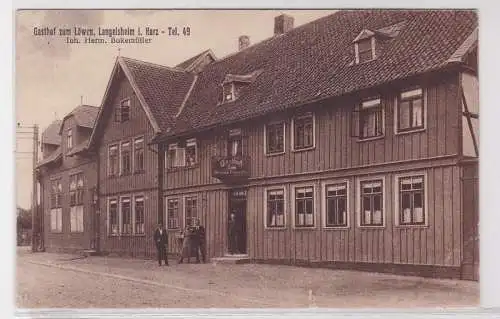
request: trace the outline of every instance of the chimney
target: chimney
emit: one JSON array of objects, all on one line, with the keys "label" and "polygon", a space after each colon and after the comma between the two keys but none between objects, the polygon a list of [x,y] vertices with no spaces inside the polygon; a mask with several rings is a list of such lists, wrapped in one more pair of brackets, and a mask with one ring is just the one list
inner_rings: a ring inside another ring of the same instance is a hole
[{"label": "chimney", "polygon": [[245,35],[243,35],[239,37],[238,41],[239,45],[238,47],[239,51],[243,50],[250,46],[250,40],[249,36]]},{"label": "chimney", "polygon": [[285,14],[281,14],[281,15],[275,17],[274,30],[274,35],[277,35],[285,33],[293,29],[294,19],[293,17]]}]

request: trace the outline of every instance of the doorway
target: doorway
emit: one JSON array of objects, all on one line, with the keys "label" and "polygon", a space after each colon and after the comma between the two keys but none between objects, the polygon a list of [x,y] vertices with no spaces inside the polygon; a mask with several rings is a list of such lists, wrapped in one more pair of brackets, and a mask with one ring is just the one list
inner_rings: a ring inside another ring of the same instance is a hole
[{"label": "doorway", "polygon": [[[246,219],[247,197],[247,193],[246,189],[237,189],[230,191],[229,202],[229,213],[228,220],[230,220],[232,212],[234,215],[234,224],[229,227],[234,227],[233,230],[237,234],[233,240],[234,250],[233,248],[233,253],[240,254],[247,254],[247,228]],[[231,236],[229,239],[228,252],[231,253],[231,240]]]}]

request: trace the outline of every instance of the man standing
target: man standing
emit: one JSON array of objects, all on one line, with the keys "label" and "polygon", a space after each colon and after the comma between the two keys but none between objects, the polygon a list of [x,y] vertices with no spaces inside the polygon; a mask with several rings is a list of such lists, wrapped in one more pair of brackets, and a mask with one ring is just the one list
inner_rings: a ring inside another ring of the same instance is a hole
[{"label": "man standing", "polygon": [[233,211],[230,216],[228,228],[229,242],[229,253],[233,255],[233,254],[237,253],[238,232],[238,225],[236,220],[236,216],[234,212],[235,211]]},{"label": "man standing", "polygon": [[196,218],[195,222],[196,240],[197,241],[195,246],[197,247],[196,255],[197,259],[197,262],[199,262],[199,253],[201,253],[202,261],[204,264],[206,261],[206,241],[205,228],[200,224],[200,220]]},{"label": "man standing", "polygon": [[161,262],[163,258],[165,265],[169,266],[168,265],[168,259],[166,249],[166,247],[168,243],[168,238],[166,230],[163,226],[162,223],[158,223],[158,226],[154,233],[154,241],[156,245],[159,265],[160,266],[162,265]]}]

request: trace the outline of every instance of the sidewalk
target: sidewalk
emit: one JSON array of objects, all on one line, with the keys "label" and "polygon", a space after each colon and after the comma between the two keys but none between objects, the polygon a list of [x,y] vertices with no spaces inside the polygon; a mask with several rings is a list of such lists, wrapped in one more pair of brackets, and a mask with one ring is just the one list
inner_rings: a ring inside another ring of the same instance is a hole
[{"label": "sidewalk", "polygon": [[477,282],[432,279],[360,272],[323,269],[304,268],[276,265],[247,264],[239,265],[217,264],[178,264],[172,259],[169,267],[159,267],[156,261],[113,257],[92,257],[82,258],[76,255],[18,252],[18,265],[20,261],[41,267],[55,267],[66,272],[84,272],[97,278],[104,277],[178,291],[191,297],[212,295],[228,301],[227,306],[231,307],[230,300],[236,298],[254,307],[428,307],[454,307],[475,306],[479,301],[479,286]]}]

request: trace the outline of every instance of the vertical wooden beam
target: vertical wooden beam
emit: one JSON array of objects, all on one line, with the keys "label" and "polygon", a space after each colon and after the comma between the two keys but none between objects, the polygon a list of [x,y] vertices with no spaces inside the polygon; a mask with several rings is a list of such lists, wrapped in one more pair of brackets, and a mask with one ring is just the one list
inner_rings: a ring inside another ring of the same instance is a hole
[{"label": "vertical wooden beam", "polygon": [[479,156],[479,152],[476,138],[473,129],[471,117],[472,117],[470,112],[469,111],[463,88],[461,84],[460,88],[462,99],[462,101],[464,105],[465,110],[464,114],[466,117],[467,121],[474,147],[476,155],[477,156]]}]

